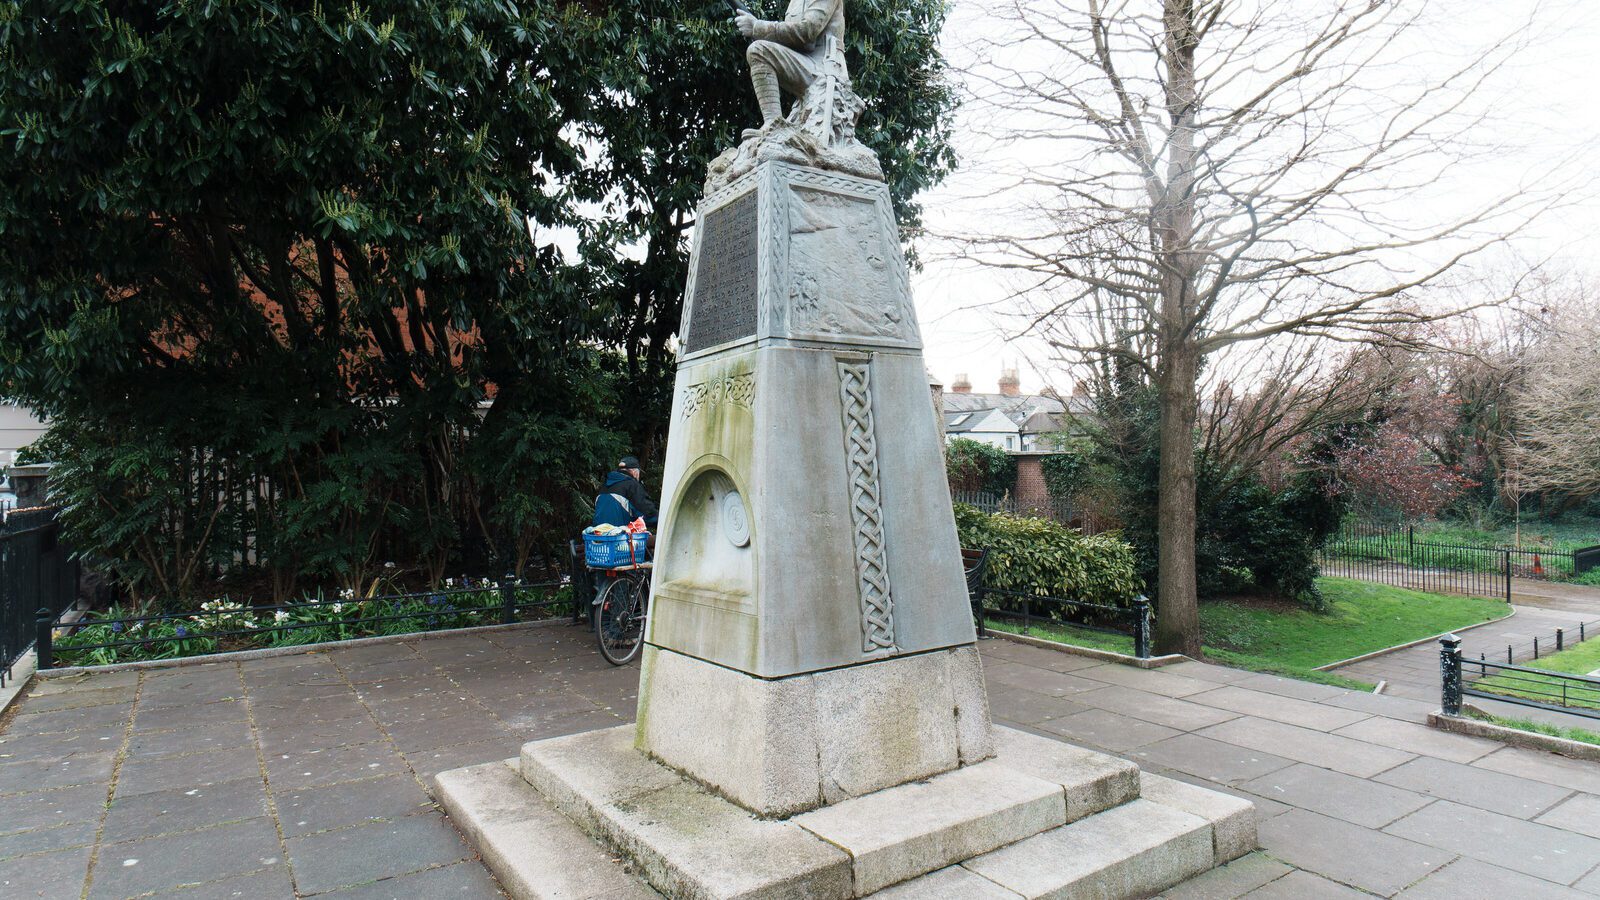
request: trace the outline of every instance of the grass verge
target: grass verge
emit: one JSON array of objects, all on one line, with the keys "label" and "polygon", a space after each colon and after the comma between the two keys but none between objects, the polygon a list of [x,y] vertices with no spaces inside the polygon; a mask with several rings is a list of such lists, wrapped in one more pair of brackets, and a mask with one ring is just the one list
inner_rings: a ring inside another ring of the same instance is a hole
[{"label": "grass verge", "polygon": [[1600,733],[1584,729],[1558,726],[1542,722],[1526,719],[1500,717],[1475,710],[1462,710],[1465,717],[1509,728],[1600,746]]},{"label": "grass verge", "polygon": [[[1320,613],[1284,603],[1232,600],[1203,603],[1200,610],[1204,649],[1208,660],[1240,668],[1359,690],[1371,690],[1371,684],[1334,673],[1314,671],[1316,667],[1509,615],[1506,603],[1492,599],[1431,594],[1348,579],[1323,578],[1318,580],[1329,609]],[[1053,624],[1029,627],[1027,634],[1071,644],[1131,654],[1132,638],[1067,625]],[[1020,632],[1020,627],[1006,623],[991,623],[996,630]]]}]

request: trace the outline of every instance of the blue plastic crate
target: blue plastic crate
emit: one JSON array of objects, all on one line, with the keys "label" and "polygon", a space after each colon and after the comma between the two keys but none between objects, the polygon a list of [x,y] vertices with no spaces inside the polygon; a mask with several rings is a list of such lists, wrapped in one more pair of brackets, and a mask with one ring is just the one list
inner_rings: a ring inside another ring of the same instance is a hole
[{"label": "blue plastic crate", "polygon": [[[583,536],[586,565],[592,568],[613,568],[647,561],[647,549],[648,533],[642,532],[633,534],[619,533],[604,536],[585,533]],[[630,553],[630,536],[632,540],[632,549]]]}]

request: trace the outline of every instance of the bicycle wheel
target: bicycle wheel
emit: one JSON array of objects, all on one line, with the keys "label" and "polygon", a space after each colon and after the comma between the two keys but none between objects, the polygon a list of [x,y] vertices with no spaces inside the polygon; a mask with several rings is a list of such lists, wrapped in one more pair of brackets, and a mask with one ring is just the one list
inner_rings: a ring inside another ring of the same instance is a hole
[{"label": "bicycle wheel", "polygon": [[603,592],[595,621],[597,640],[603,657],[613,665],[621,666],[629,662],[638,652],[641,645],[645,611],[645,587],[642,579],[625,577],[615,579]]}]

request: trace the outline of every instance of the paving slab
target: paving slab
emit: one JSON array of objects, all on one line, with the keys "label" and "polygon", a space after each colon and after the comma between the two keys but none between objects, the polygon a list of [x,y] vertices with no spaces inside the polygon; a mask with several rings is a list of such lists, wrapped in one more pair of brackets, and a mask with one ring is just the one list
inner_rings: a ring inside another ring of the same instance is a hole
[{"label": "paving slab", "polygon": [[409,774],[396,774],[293,791],[276,792],[275,805],[284,835],[292,837],[380,819],[394,819],[433,809],[433,803],[414,777]]},{"label": "paving slab", "polygon": [[25,709],[17,714],[6,730],[9,735],[18,735],[59,732],[103,726],[124,726],[130,721],[132,706],[125,704],[113,704],[50,712],[29,713]]},{"label": "paving slab", "polygon": [[241,719],[236,721],[202,724],[170,730],[156,731],[140,731],[137,725],[127,745],[129,755],[152,756],[232,748],[253,744],[254,738],[252,727],[248,721]]},{"label": "paving slab", "polygon": [[124,798],[135,794],[178,789],[190,789],[230,781],[260,777],[260,764],[255,747],[242,747],[196,753],[149,757],[132,757],[123,762],[118,772],[116,798]]},{"label": "paving slab", "polygon": [[269,814],[265,786],[259,777],[207,785],[123,796],[116,798],[105,812],[103,842],[115,842],[153,835],[191,830],[226,822],[257,818]]},{"label": "paving slab", "polygon": [[1163,668],[1165,672],[1220,684],[1236,683],[1259,674],[1246,670],[1232,668],[1222,665],[1186,660]]},{"label": "paving slab", "polygon": [[1587,835],[1591,837],[1600,838],[1600,796],[1584,793],[1578,793],[1535,818],[1540,823]]},{"label": "paving slab", "polygon": [[1411,791],[1347,775],[1304,763],[1299,763],[1240,785],[1243,789],[1300,808],[1370,828],[1380,828],[1433,802],[1433,798]]},{"label": "paving slab", "polygon": [[218,699],[207,702],[184,702],[175,696],[173,705],[161,708],[147,706],[141,701],[138,714],[134,721],[134,732],[156,731],[193,728],[199,726],[233,722],[246,722],[248,718],[248,704],[241,698]]},{"label": "paving slab", "polygon": [[1327,767],[1359,777],[1370,777],[1414,758],[1413,754],[1267,719],[1241,718],[1203,729],[1197,733],[1206,737]]},{"label": "paving slab", "polygon": [[23,793],[46,789],[109,781],[116,757],[115,752],[107,750],[95,753],[79,754],[57,759],[48,758],[0,764],[0,794]]},{"label": "paving slab", "polygon": [[1329,879],[1303,871],[1294,871],[1282,877],[1244,895],[1248,900],[1364,900],[1372,895]]},{"label": "paving slab", "polygon": [[1555,805],[1572,794],[1570,790],[1523,778],[1429,757],[1420,757],[1376,776],[1375,781],[1491,811],[1524,819],[1531,818]]},{"label": "paving slab", "polygon": [[85,847],[0,861],[0,886],[7,896],[38,900],[77,900],[81,895],[93,848]]},{"label": "paving slab", "polygon": [[471,858],[474,854],[442,814],[432,813],[344,828],[286,839],[285,844],[300,892],[310,894],[373,881],[381,877],[410,872]]},{"label": "paving slab", "polygon": [[1396,895],[1403,900],[1461,900],[1473,897],[1500,898],[1538,898],[1545,900],[1584,900],[1585,894],[1562,885],[1536,878],[1466,857],[1462,857]]},{"label": "paving slab", "polygon": [[1445,732],[1420,724],[1375,716],[1336,730],[1334,734],[1458,763],[1469,763],[1504,746],[1496,741]]},{"label": "paving slab", "polygon": [[1185,734],[1133,750],[1130,756],[1142,763],[1148,762],[1158,766],[1190,773],[1205,779],[1223,784],[1237,784],[1294,764],[1291,759],[1194,734]]},{"label": "paving slab", "polygon": [[1317,702],[1323,701],[1352,692],[1347,688],[1340,687],[1267,674],[1256,674],[1232,683],[1239,687],[1299,699]]},{"label": "paving slab", "polygon": [[1040,729],[1060,735],[1071,741],[1114,751],[1129,750],[1180,735],[1180,731],[1099,709],[1091,709],[1058,719],[1052,719],[1035,726]]},{"label": "paving slab", "polygon": [[1383,829],[1385,833],[1432,845],[1502,867],[1562,884],[1570,884],[1589,872],[1600,860],[1600,840],[1549,826],[1441,800]]},{"label": "paving slab", "polygon": [[1269,854],[1294,866],[1384,896],[1392,895],[1455,858],[1456,853],[1297,808],[1260,824],[1261,845]]},{"label": "paving slab", "polygon": [[378,743],[365,743],[357,745],[300,751],[293,750],[265,756],[267,774],[275,790],[294,790],[366,778],[379,775],[404,773],[404,765],[393,749]]},{"label": "paving slab", "polygon": [[1572,759],[1548,752],[1512,747],[1506,747],[1473,761],[1473,766],[1544,782],[1552,785],[1600,795],[1600,764],[1590,761]]},{"label": "paving slab", "polygon": [[1075,675],[1029,665],[1004,663],[985,668],[985,680],[1053,697],[1068,697],[1072,695],[1098,689],[1104,686],[1103,682],[1082,678]]},{"label": "paving slab", "polygon": [[1368,717],[1366,713],[1309,701],[1228,685],[1191,697],[1194,702],[1251,716],[1268,719],[1312,729],[1331,730],[1349,725]]},{"label": "paving slab", "polygon": [[278,863],[256,871],[198,885],[185,886],[153,895],[164,900],[249,900],[253,898],[287,898],[295,896],[292,877],[286,864]]},{"label": "paving slab", "polygon": [[64,788],[9,795],[0,801],[6,813],[0,817],[0,834],[81,822],[98,822],[105,808],[107,789],[104,784],[93,783]]},{"label": "paving slab", "polygon": [[15,832],[0,837],[0,859],[16,857],[38,853],[94,844],[97,827],[95,822],[79,822]]},{"label": "paving slab", "polygon": [[492,877],[479,864],[469,861],[388,878],[367,884],[338,890],[321,896],[343,900],[411,900],[441,898],[487,898],[499,896],[500,891]]},{"label": "paving slab", "polygon": [[1160,670],[1149,670],[1117,663],[1104,663],[1095,667],[1077,670],[1075,674],[1080,677],[1137,689],[1148,693],[1177,698],[1210,691],[1217,688],[1216,682],[1167,673]]},{"label": "paving slab", "polygon": [[259,869],[281,861],[282,851],[275,828],[269,818],[263,817],[194,831],[103,845],[100,849],[91,878],[89,898],[122,898],[188,884],[200,884]]},{"label": "paving slab", "polygon": [[1074,696],[1073,702],[1163,726],[1184,731],[1199,729],[1238,717],[1239,713],[1185,701],[1121,686],[1109,686]]}]

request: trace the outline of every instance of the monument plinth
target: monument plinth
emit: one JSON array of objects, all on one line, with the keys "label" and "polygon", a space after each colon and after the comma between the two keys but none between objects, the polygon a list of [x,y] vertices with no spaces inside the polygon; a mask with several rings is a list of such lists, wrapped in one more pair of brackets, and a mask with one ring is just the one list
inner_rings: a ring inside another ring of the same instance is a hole
[{"label": "monument plinth", "polygon": [[706,199],[691,260],[684,332],[664,475],[664,505],[639,703],[638,747],[762,815],[786,815],[949,770],[990,756],[989,720],[943,463],[898,234],[884,183],[767,161]]},{"label": "monument plinth", "polygon": [[[895,897],[1115,897],[1149,895],[1255,848],[1254,811],[1246,801],[1142,774],[1130,762],[991,725],[938,435],[897,227],[875,157],[853,137],[862,101],[851,91],[842,53],[843,0],[792,0],[784,22],[763,22],[739,13],[765,124],[711,164],[691,257],[636,725],[528,743],[519,758],[437,775],[439,799],[516,898],[856,898],[883,891]],[[790,115],[782,116],[779,89],[797,96]]]}]

